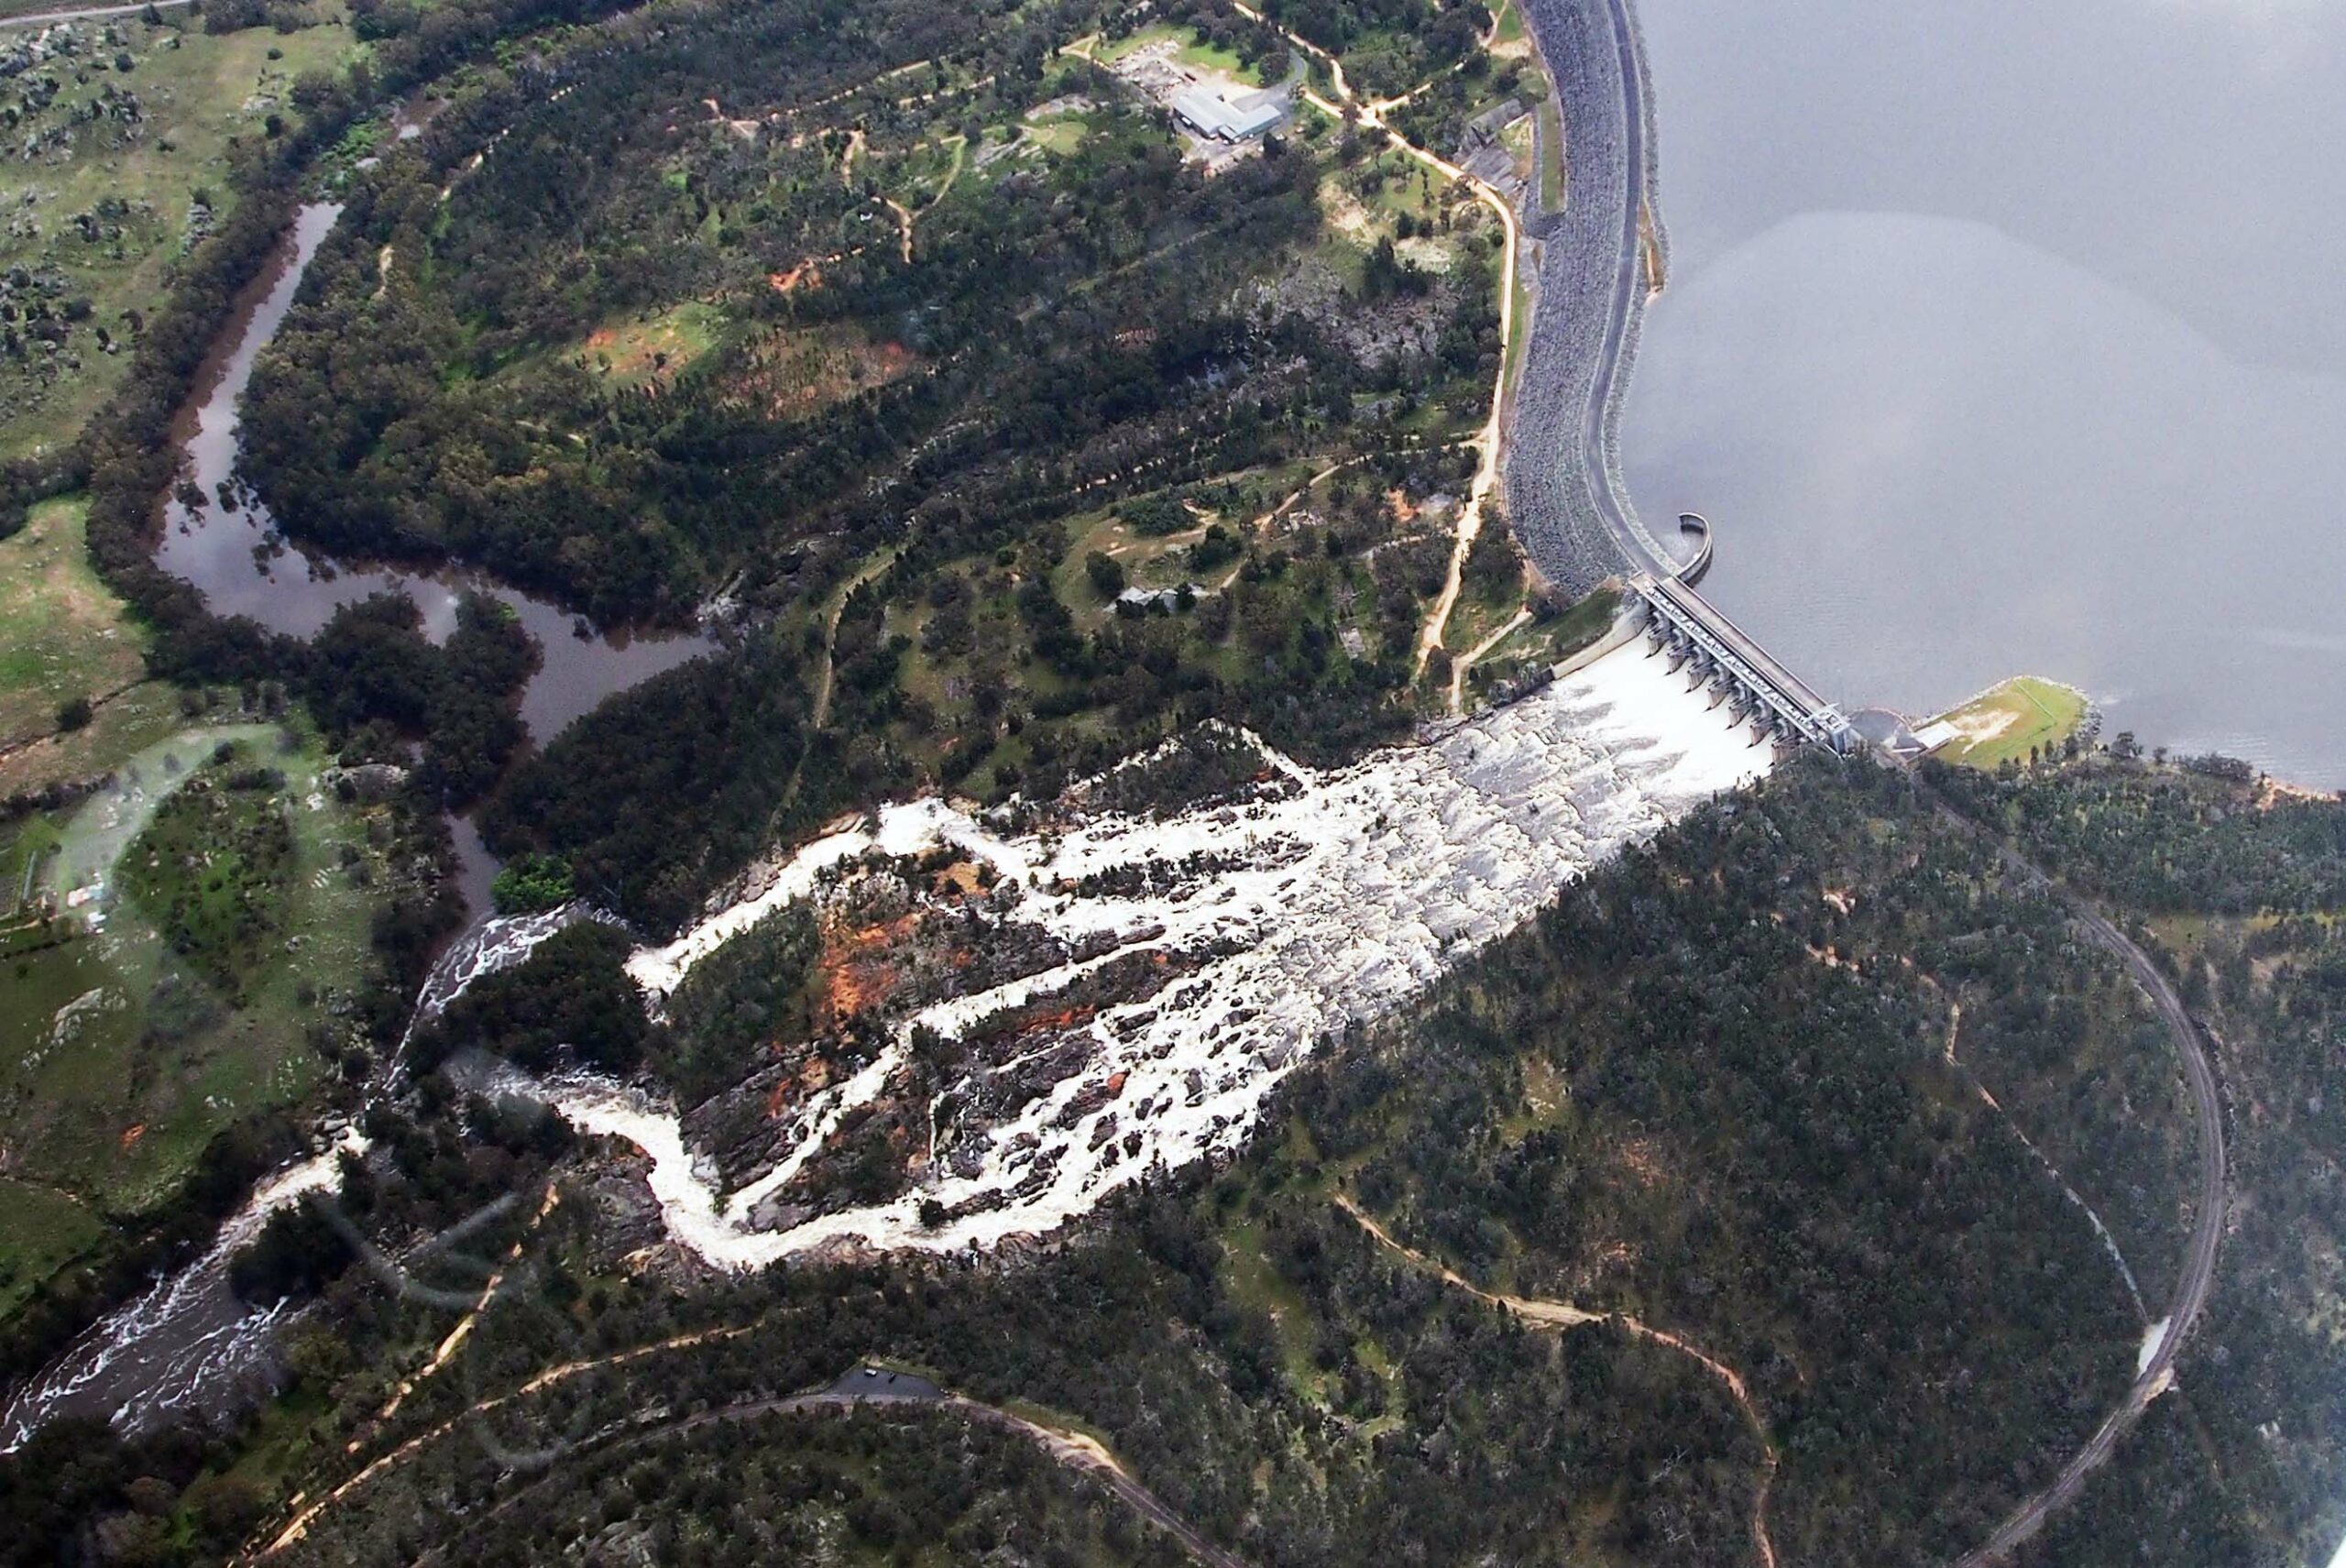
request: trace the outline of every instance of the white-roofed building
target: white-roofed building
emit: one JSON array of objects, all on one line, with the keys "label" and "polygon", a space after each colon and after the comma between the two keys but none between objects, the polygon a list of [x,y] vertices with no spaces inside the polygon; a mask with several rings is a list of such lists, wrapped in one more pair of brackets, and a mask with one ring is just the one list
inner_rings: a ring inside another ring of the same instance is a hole
[{"label": "white-roofed building", "polygon": [[1169,104],[1176,118],[1200,137],[1233,144],[1266,134],[1279,124],[1285,115],[1274,94],[1267,94],[1251,106],[1240,106],[1203,85],[1192,85],[1175,93]]}]

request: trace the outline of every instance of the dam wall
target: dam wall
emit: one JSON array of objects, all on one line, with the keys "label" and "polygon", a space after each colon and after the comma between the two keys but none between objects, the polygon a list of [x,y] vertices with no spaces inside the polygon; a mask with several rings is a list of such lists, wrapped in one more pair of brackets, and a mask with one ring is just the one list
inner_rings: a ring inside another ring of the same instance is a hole
[{"label": "dam wall", "polygon": [[1525,13],[1556,94],[1564,132],[1566,207],[1535,224],[1540,288],[1508,433],[1507,497],[1510,515],[1528,555],[1549,580],[1580,594],[1628,568],[1670,574],[1674,563],[1639,524],[1618,470],[1617,429],[1644,303],[1647,242],[1666,254],[1666,241],[1650,198],[1654,154],[1643,60],[1626,0],[1526,0]]}]

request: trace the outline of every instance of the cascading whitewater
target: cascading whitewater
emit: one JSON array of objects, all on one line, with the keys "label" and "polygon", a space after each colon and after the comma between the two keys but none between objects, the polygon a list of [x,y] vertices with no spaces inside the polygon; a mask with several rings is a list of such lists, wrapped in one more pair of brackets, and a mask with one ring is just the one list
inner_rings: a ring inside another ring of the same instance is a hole
[{"label": "cascading whitewater", "polygon": [[222,1224],[211,1249],[89,1327],[37,1381],[21,1389],[0,1418],[0,1453],[14,1452],[44,1420],[64,1414],[102,1415],[128,1431],[176,1415],[210,1412],[260,1366],[283,1304],[259,1310],[248,1309],[228,1289],[227,1271],[234,1254],[258,1237],[269,1216],[310,1192],[328,1190],[337,1185],[341,1153],[364,1154],[367,1141],[354,1127],[326,1150],[282,1169],[257,1187],[243,1207]]},{"label": "cascading whitewater", "polygon": [[[729,1196],[673,1111],[640,1089],[577,1074],[541,1083],[501,1074],[500,1088],[540,1095],[582,1131],[630,1140],[651,1157],[651,1186],[673,1240],[718,1266],[745,1269],[828,1245],[945,1251],[1047,1231],[1087,1211],[1122,1182],[1239,1146],[1277,1082],[1343,1023],[1388,1009],[1479,946],[1503,934],[1616,849],[1648,837],[1678,814],[1767,770],[1771,751],[1635,643],[1431,743],[1381,751],[1345,769],[1318,773],[1265,751],[1280,785],[1276,797],[1150,817],[1103,813],[1054,836],[1003,834],[936,798],[883,807],[870,826],[828,835],[772,866],[754,894],[710,915],[673,942],[633,954],[629,970],[654,998],[664,997],[702,958],[868,852],[905,856],[945,845],[1026,890],[1015,915],[1082,956],[924,1007],[899,1024],[891,1045],[795,1110],[780,1158]],[[1091,1021],[1092,1047],[1078,1069],[897,1198],[762,1229],[759,1212],[805,1173],[847,1119],[884,1093],[906,1068],[919,1029],[953,1038],[1119,958],[1149,952],[1189,957],[1186,973],[1148,1000],[1103,1008]],[[0,1452],[58,1413],[103,1414],[133,1428],[231,1398],[264,1360],[279,1313],[246,1310],[226,1288],[227,1262],[279,1208],[334,1183],[337,1152],[365,1147],[356,1133],[261,1185],[205,1255],[92,1327],[0,1419]],[[577,905],[544,915],[490,921],[449,950],[418,1001],[418,1022],[436,1014],[475,980],[519,962],[555,930],[597,913]],[[1202,854],[1213,868],[1146,895],[1084,894],[1077,884],[1117,885],[1116,870],[1177,866]],[[951,1217],[925,1223],[925,1202]]]},{"label": "cascading whitewater", "polygon": [[[898,1024],[893,1041],[865,1066],[795,1107],[780,1160],[728,1197],[692,1151],[675,1113],[616,1083],[577,1077],[546,1085],[550,1103],[584,1130],[632,1140],[652,1158],[652,1183],[674,1238],[718,1266],[748,1268],[823,1245],[952,1250],[1054,1229],[1137,1176],[1236,1147],[1273,1086],[1330,1033],[1413,994],[1461,957],[1507,931],[1615,849],[1651,835],[1673,816],[1764,771],[1772,754],[1704,694],[1633,644],[1433,743],[1382,751],[1348,768],[1321,773],[1269,755],[1292,785],[1283,797],[1151,818],[1103,815],[1052,836],[1008,836],[934,798],[882,808],[872,825],[821,838],[773,869],[762,892],[707,917],[671,944],[636,953],[629,970],[656,998],[726,942],[871,851],[899,857],[946,847],[1026,890],[1015,916],[1079,957],[995,986],[931,1003]],[[1132,954],[1160,955],[1181,977],[1145,998],[1099,1007],[1066,1075],[945,1160],[928,1160],[916,1182],[893,1198],[762,1228],[760,1221],[848,1118],[889,1091],[925,1035],[949,1040]],[[1196,863],[1210,855],[1208,874],[1136,879],[1174,890],[1131,896],[1078,889],[1134,885],[1132,873]]]}]

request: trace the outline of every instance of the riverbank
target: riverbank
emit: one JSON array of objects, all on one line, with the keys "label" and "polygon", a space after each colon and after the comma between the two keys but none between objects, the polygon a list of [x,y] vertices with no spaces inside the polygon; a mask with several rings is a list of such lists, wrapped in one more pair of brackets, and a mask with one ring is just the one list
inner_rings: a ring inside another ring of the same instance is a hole
[{"label": "riverbank", "polygon": [[184,485],[164,501],[156,563],[198,589],[214,616],[247,616],[270,630],[301,639],[313,636],[342,609],[378,593],[407,594],[422,610],[426,636],[441,643],[454,629],[458,601],[466,594],[485,594],[506,607],[538,643],[542,659],[522,691],[520,713],[540,745],[608,696],[716,648],[707,633],[600,631],[564,607],[466,569],[447,567],[419,568],[337,561],[289,546],[267,510],[236,478],[242,400],[260,354],[282,326],[310,267],[340,216],[340,205],[315,202],[301,208],[277,255],[232,313],[227,335],[196,383],[196,392],[172,428],[185,453]]}]

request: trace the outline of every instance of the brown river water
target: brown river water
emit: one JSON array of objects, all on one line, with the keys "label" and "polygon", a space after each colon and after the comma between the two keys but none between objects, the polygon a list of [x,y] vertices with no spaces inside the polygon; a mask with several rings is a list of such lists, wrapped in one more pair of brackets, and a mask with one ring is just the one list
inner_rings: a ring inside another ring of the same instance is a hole
[{"label": "brown river water", "polygon": [[239,405],[258,356],[283,323],[307,267],[340,214],[338,206],[319,203],[301,208],[276,261],[250,291],[176,431],[186,454],[185,474],[206,494],[207,505],[191,510],[173,498],[167,500],[157,562],[201,589],[215,614],[247,616],[275,631],[306,638],[322,629],[338,608],[382,591],[404,591],[418,603],[428,635],[440,641],[453,630],[458,599],[466,591],[487,594],[512,609],[541,646],[543,660],[522,696],[521,716],[540,744],[609,696],[713,648],[712,641],[696,633],[641,634],[599,630],[559,606],[463,568],[392,566],[370,563],[341,563],[292,547],[277,532],[273,519],[247,494],[233,512],[217,501],[222,482],[232,480],[237,452]]}]

